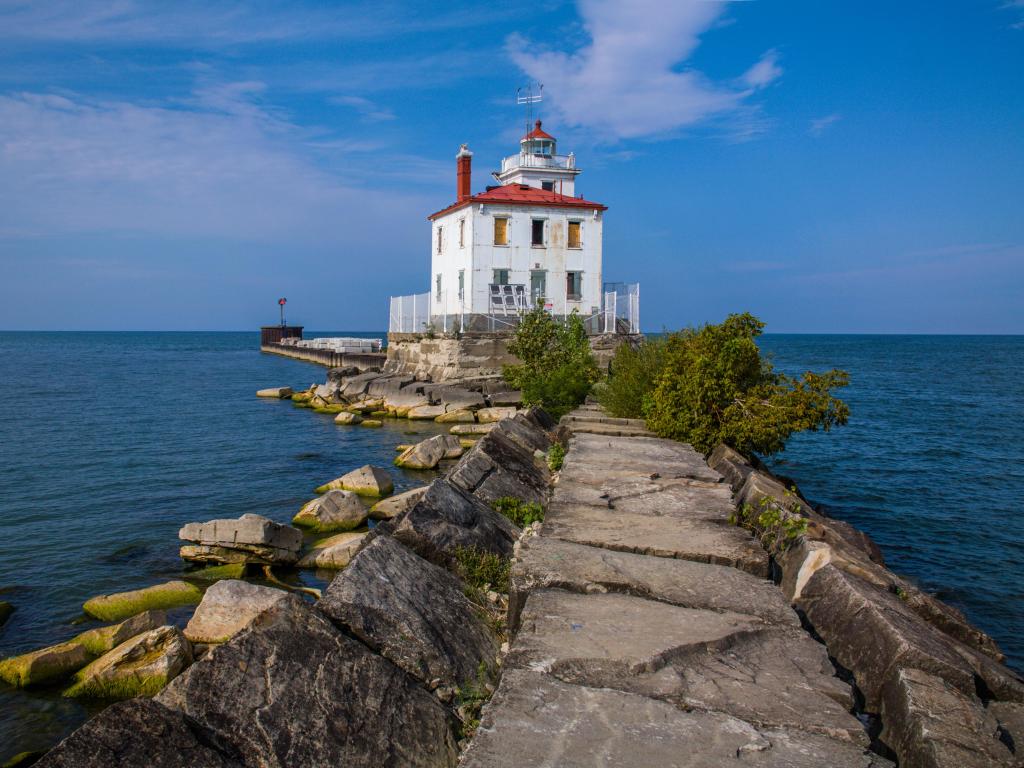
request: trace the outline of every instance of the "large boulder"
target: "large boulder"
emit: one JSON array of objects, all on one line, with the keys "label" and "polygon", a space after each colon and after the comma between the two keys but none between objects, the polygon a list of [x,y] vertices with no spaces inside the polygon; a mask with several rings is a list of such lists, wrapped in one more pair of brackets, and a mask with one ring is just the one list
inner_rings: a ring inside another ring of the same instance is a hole
[{"label": "large boulder", "polygon": [[450,428],[449,432],[453,435],[482,435],[487,434],[493,430],[497,425],[497,423],[481,424],[458,423]]},{"label": "large boulder", "polygon": [[716,446],[707,459],[709,466],[720,473],[734,491],[739,491],[754,468],[741,454],[723,443]]},{"label": "large boulder", "polygon": [[207,590],[201,602],[185,628],[185,637],[192,642],[209,644],[225,642],[246,627],[261,613],[287,596],[284,591],[239,580],[223,580],[216,583]]},{"label": "large boulder", "polygon": [[467,409],[457,409],[442,414],[434,418],[437,423],[474,423],[476,419],[475,413],[471,410]]},{"label": "large boulder", "polygon": [[985,709],[977,699],[950,686],[941,679],[916,669],[900,669],[894,673],[884,689],[881,716],[884,726],[880,739],[896,753],[903,768],[979,768],[1020,765],[1000,738],[1000,723],[992,712]]},{"label": "large boulder", "polygon": [[473,605],[463,594],[460,580],[416,555],[389,536],[379,535],[360,551],[345,570],[334,579],[317,606],[338,625],[423,682],[439,681],[445,686],[477,685],[481,667],[489,673],[493,670],[499,644]]},{"label": "large boulder", "polygon": [[521,391],[504,391],[502,392],[496,392],[489,395],[488,399],[491,405],[495,407],[521,407],[523,398]]},{"label": "large boulder", "polygon": [[[263,516],[254,514],[245,514],[237,519],[217,519],[202,523],[189,523],[179,530],[179,538],[185,541],[195,542],[199,547],[211,547],[238,551],[248,554],[250,562],[270,564],[294,564],[302,543],[302,535],[300,531],[290,526],[279,524]],[[194,551],[183,548],[182,557],[190,558]],[[212,549],[210,555],[204,560],[216,562]],[[237,560],[225,560],[225,562],[237,562]]]},{"label": "large boulder", "polygon": [[362,544],[369,532],[345,532],[315,542],[311,548],[297,563],[298,568],[337,569],[346,567]]},{"label": "large boulder", "polygon": [[291,397],[293,393],[292,387],[275,387],[258,390],[256,394],[258,396],[256,397],[278,399],[285,399]]},{"label": "large boulder", "polygon": [[337,424],[352,425],[358,425],[363,421],[363,417],[359,414],[347,411],[343,411],[336,415],[334,421]]},{"label": "large boulder", "polygon": [[466,454],[449,474],[449,479],[455,484],[489,503],[501,497],[513,497],[542,504],[547,503],[550,472],[545,464],[536,460],[531,452],[500,428],[504,424],[499,424],[499,428],[486,435]]},{"label": "large boulder", "polygon": [[292,521],[294,525],[321,533],[349,531],[365,525],[368,517],[367,509],[355,492],[334,489],[306,503],[294,517]]},{"label": "large boulder", "polygon": [[369,511],[370,517],[376,520],[387,520],[398,516],[414,505],[427,491],[430,486],[423,486],[381,500],[374,504]]},{"label": "large boulder", "polygon": [[444,405],[419,405],[410,408],[406,414],[406,418],[413,420],[433,420],[442,415],[446,412]]},{"label": "large boulder", "polygon": [[173,626],[164,626],[141,634],[123,643],[76,673],[74,684],[65,691],[65,696],[74,697],[85,696],[109,700],[154,695],[192,662],[192,648],[180,630]]},{"label": "large boulder", "polygon": [[422,556],[438,564],[447,564],[457,548],[474,548],[506,557],[510,556],[520,530],[505,517],[471,494],[445,479],[438,479],[412,508],[393,520],[380,524],[401,542]]},{"label": "large boulder", "polygon": [[453,436],[436,435],[411,446],[401,453],[394,461],[396,466],[409,469],[434,469],[445,456],[447,449],[445,438]]},{"label": "large boulder", "polygon": [[393,482],[389,474],[383,469],[369,465],[365,465],[317,488],[316,493],[322,493],[336,489],[352,491],[361,496],[380,497],[393,493]]},{"label": "large boulder", "polygon": [[67,642],[44,648],[0,661],[0,679],[12,685],[20,687],[49,683],[67,677],[87,664],[92,657],[88,650],[81,644],[74,642]]},{"label": "large boulder", "polygon": [[5,601],[0,601],[0,628],[4,625],[9,617],[14,612],[14,606]]},{"label": "large boulder", "polygon": [[518,410],[514,407],[494,407],[481,408],[476,412],[477,420],[481,423],[486,423],[497,422],[507,418],[513,417]]},{"label": "large boulder", "polygon": [[181,713],[146,698],[138,698],[116,703],[89,720],[34,764],[40,768],[245,768],[236,751],[228,742]]},{"label": "large boulder", "polygon": [[157,702],[181,712],[235,746],[246,765],[288,768],[341,765],[423,768],[456,765],[456,748],[448,714],[433,695],[401,669],[335,628],[326,617],[292,594],[259,616],[248,629],[211,651],[158,695]]},{"label": "large boulder", "polygon": [[939,677],[967,695],[975,691],[975,674],[971,667],[953,648],[948,638],[914,614],[898,597],[845,572],[830,563],[816,570],[807,581],[796,604],[827,645],[830,654],[844,667],[852,672],[865,699],[865,708],[877,713],[882,702],[882,691],[886,681],[900,669],[913,668]]},{"label": "large boulder", "polygon": [[126,641],[144,632],[156,629],[167,624],[166,612],[162,610],[148,610],[131,617],[116,625],[91,629],[77,635],[71,642],[83,645],[89,653],[97,656],[112,650]]},{"label": "large boulder", "polygon": [[183,581],[172,581],[142,589],[93,597],[83,604],[83,609],[86,614],[94,618],[106,621],[119,621],[147,610],[157,610],[198,604],[202,597],[202,591],[196,586]]}]

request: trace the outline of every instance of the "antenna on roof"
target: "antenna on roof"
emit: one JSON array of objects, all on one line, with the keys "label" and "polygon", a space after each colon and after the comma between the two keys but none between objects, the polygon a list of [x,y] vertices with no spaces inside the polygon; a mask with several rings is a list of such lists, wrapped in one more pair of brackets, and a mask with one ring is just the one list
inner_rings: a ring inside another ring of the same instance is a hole
[{"label": "antenna on roof", "polygon": [[540,103],[543,97],[543,84],[536,84],[536,94],[534,91],[535,85],[531,84],[526,86],[517,88],[516,97],[516,104],[526,106],[526,129],[524,135],[529,134],[533,120],[533,104]]}]

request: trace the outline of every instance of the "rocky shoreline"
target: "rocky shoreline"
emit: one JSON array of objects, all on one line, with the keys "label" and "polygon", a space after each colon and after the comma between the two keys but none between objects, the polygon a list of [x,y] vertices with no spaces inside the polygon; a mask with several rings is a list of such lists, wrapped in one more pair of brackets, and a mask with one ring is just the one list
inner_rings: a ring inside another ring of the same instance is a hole
[{"label": "rocky shoreline", "polygon": [[[279,388],[258,393],[331,414],[347,429],[385,418],[431,418],[451,430],[401,450],[396,465],[444,470],[430,485],[395,496],[387,472],[368,466],[325,483],[292,522],[323,537],[305,549],[301,531],[252,515],[183,526],[181,557],[204,565],[210,587],[179,581],[90,601],[86,611],[116,625],[87,631],[73,641],[0,663],[0,674],[23,685],[74,676],[68,694],[128,698],[105,709],[35,763],[41,766],[316,766],[330,764],[415,766],[556,765],[718,765],[983,766],[1024,765],[1024,681],[1005,666],[997,645],[956,611],[885,568],[882,554],[866,534],[821,514],[766,468],[721,445],[706,459],[683,445],[655,439],[640,424],[585,407],[555,424],[540,410],[517,410],[520,398],[494,376],[435,385],[402,375],[332,369],[326,383],[296,394]],[[338,568],[321,597],[241,581],[249,568]],[[167,624],[164,608],[198,605],[184,630]],[[505,511],[510,503],[547,509],[543,524]],[[569,449],[561,472],[552,460],[554,444]]]}]

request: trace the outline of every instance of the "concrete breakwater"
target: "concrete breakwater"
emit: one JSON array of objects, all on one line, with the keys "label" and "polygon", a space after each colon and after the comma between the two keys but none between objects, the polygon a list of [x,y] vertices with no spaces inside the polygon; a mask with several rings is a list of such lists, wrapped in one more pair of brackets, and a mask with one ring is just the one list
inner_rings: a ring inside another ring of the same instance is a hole
[{"label": "concrete breakwater", "polygon": [[[54,749],[39,765],[271,766],[356,765],[632,765],[888,766],[969,766],[1018,764],[1024,683],[1000,663],[996,645],[950,609],[888,571],[867,536],[819,515],[772,476],[723,447],[706,460],[687,446],[651,437],[641,425],[583,408],[556,426],[535,410],[502,420],[408,508],[372,532],[315,605],[286,594],[233,638],[215,647],[153,699],[137,699],[111,706]],[[456,558],[467,549],[514,560],[504,632],[500,598],[475,594],[461,579]],[[521,531],[489,504],[509,496],[547,501],[547,516],[537,536]],[[569,445],[563,467],[554,479],[541,457],[556,437]],[[409,397],[455,402],[466,390],[417,388]],[[368,395],[372,378],[337,381],[335,390]],[[476,706],[493,695],[476,729]]]}]

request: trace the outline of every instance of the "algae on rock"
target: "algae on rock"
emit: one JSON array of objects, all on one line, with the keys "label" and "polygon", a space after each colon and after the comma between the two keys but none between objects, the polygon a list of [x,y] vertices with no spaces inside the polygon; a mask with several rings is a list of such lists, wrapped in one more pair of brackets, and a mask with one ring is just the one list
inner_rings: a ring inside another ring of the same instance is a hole
[{"label": "algae on rock", "polygon": [[14,686],[22,687],[52,682],[68,676],[87,664],[92,657],[87,649],[81,644],[74,642],[65,642],[13,657],[0,661],[0,678]]},{"label": "algae on rock", "polygon": [[70,697],[86,696],[107,699],[120,699],[138,696],[153,696],[192,662],[191,646],[177,626],[165,626],[149,631],[128,640],[79,671],[75,677],[75,683],[65,691],[64,695]]},{"label": "algae on rock", "polygon": [[130,617],[147,610],[163,609],[198,604],[202,598],[202,591],[196,586],[183,581],[173,581],[137,590],[98,596],[87,600],[83,606],[84,613],[101,620],[116,621]]}]

